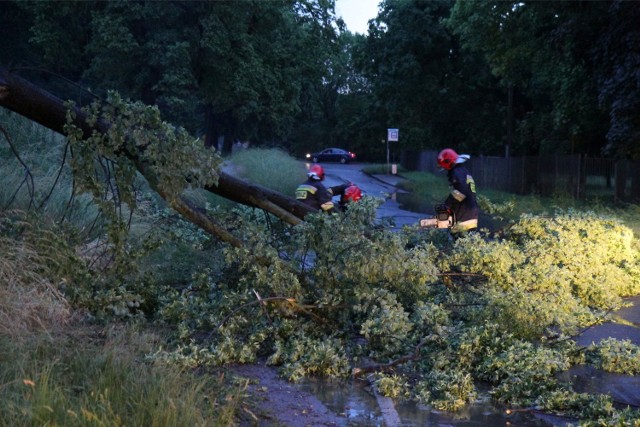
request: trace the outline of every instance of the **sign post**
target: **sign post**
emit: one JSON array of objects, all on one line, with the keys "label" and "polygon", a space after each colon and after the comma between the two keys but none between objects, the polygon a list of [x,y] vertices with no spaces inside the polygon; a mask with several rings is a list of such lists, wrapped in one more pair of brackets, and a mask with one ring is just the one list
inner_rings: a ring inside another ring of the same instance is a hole
[{"label": "sign post", "polygon": [[390,169],[389,167],[390,161],[389,141],[390,142],[398,142],[399,140],[399,129],[395,128],[390,128],[388,129],[387,140],[387,171],[391,170]]}]

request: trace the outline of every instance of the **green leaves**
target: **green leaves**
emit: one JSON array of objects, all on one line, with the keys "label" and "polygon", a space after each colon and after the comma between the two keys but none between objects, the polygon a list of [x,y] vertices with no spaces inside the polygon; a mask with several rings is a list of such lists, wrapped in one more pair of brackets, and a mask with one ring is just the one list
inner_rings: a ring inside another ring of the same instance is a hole
[{"label": "green leaves", "polygon": [[143,169],[154,186],[167,195],[170,200],[178,197],[188,188],[198,188],[217,183],[217,169],[222,159],[212,150],[205,149],[201,140],[192,137],[182,128],[175,127],[162,120],[158,109],[138,102],[134,103],[125,101],[116,93],[111,93],[106,104],[94,103],[87,111],[89,115],[89,123],[99,121],[108,124],[108,132],[104,134],[82,135],[69,121],[66,127],[68,138],[75,151],[72,166],[81,183],[90,183],[89,188],[96,197],[100,195],[101,189],[96,177],[94,162],[103,159],[109,159],[111,166],[117,170],[113,175],[123,201],[131,206],[135,205],[135,199],[124,189],[131,189],[136,172],[134,161],[140,161]]},{"label": "green leaves", "polygon": [[599,312],[621,307],[623,297],[637,294],[640,290],[637,273],[638,253],[632,242],[632,232],[617,220],[587,212],[558,211],[553,217],[525,215],[506,231],[504,239],[487,241],[477,237],[458,242],[448,262],[466,271],[481,273],[489,279],[482,292],[482,299],[487,305],[487,310],[478,313],[485,320],[498,321],[519,336],[530,339],[552,333],[558,329],[564,333],[571,334],[594,321]]},{"label": "green leaves", "polygon": [[568,369],[570,365],[568,357],[562,352],[542,347],[530,342],[516,341],[514,344],[492,357],[485,359],[479,368],[480,377],[498,385],[491,392],[493,398],[499,402],[517,406],[528,406],[532,405],[536,397],[546,391],[555,389],[556,383],[553,376],[556,372]]},{"label": "green leaves", "polygon": [[[206,313],[191,309],[192,317],[207,319],[195,328],[213,329],[210,350],[216,363],[253,360],[263,354],[292,381],[308,375],[344,376],[354,369],[377,369],[376,386],[381,394],[399,399],[413,399],[441,410],[457,411],[477,398],[476,381],[491,382],[490,396],[497,401],[510,406],[530,406],[538,404],[550,410],[578,414],[580,405],[600,401],[590,413],[595,417],[607,416],[606,400],[576,395],[555,379],[555,374],[585,360],[577,356],[576,345],[567,336],[594,322],[598,315],[630,292],[640,292],[636,287],[638,253],[628,229],[614,219],[587,212],[560,211],[551,217],[524,215],[500,238],[491,239],[477,234],[444,246],[429,243],[430,235],[406,228],[401,234],[372,226],[370,216],[377,203],[366,198],[344,213],[311,215],[307,221],[273,240],[271,233],[254,222],[251,251],[232,249],[227,259],[231,264],[219,293],[208,293]],[[636,372],[637,347],[611,340],[589,350],[586,359],[598,367],[632,374]],[[564,407],[559,396],[568,396]],[[614,285],[618,280],[631,286]]]},{"label": "green leaves", "polygon": [[602,339],[599,343],[591,345],[587,350],[588,358],[595,366],[608,372],[620,373],[630,375],[636,375],[640,373],[640,347],[627,340],[618,340],[614,338]]}]

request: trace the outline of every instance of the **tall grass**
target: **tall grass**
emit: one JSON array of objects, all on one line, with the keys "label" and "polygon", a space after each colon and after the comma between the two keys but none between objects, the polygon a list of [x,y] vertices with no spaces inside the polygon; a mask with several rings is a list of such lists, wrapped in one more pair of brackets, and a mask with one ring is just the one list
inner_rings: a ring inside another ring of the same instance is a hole
[{"label": "tall grass", "polygon": [[70,316],[70,310],[64,298],[46,276],[48,260],[32,245],[24,241],[15,239],[0,235],[0,302],[0,335],[17,341],[33,332],[48,332],[51,326],[59,327],[65,324]]},{"label": "tall grass", "polygon": [[160,426],[235,425],[234,418],[242,398],[242,393],[245,385],[229,386],[223,376],[213,374],[199,375],[191,371],[161,362],[145,363],[144,352],[157,347],[162,339],[160,335],[145,333],[130,326],[119,330],[95,330],[87,328],[68,329],[64,334],[34,335],[17,345],[7,341],[6,337],[0,336],[2,346],[0,374],[0,412],[2,416],[2,425],[15,426],[57,425],[62,426],[105,425]]},{"label": "tall grass", "polygon": [[33,239],[18,235],[14,237],[0,223],[0,271],[0,426],[33,426],[48,425],[71,426],[97,425],[110,426],[160,426],[233,425],[246,384],[229,385],[223,376],[213,373],[203,375],[160,361],[150,362],[144,357],[160,349],[167,340],[161,331],[138,324],[99,327],[85,322],[81,313],[73,310],[57,288],[57,282],[64,279],[55,267],[67,257],[58,250],[46,252],[47,233]]},{"label": "tall grass", "polygon": [[275,190],[287,195],[293,196],[299,183],[306,179],[306,169],[304,163],[297,160],[290,156],[284,151],[277,149],[271,149],[253,148],[251,149],[243,150],[231,156],[228,161],[233,173],[237,176],[270,189]]}]

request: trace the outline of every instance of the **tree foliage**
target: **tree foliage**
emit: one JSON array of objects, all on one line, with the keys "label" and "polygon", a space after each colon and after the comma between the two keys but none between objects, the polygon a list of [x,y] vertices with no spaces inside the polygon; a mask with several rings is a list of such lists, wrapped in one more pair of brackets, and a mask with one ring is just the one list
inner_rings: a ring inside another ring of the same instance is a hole
[{"label": "tree foliage", "polygon": [[[519,138],[518,149],[533,152],[582,152],[599,155],[604,146],[607,129],[611,129],[608,138],[611,153],[615,153],[617,147],[634,146],[633,134],[626,131],[625,140],[612,138],[617,127],[615,116],[611,116],[613,105],[603,101],[609,91],[602,85],[603,80],[613,84],[614,75],[629,65],[621,65],[617,68],[605,65],[613,59],[607,56],[621,49],[604,50],[605,46],[620,40],[633,40],[637,31],[625,24],[634,12],[632,4],[623,2],[473,2],[457,1],[448,24],[469,51],[483,53],[487,59],[492,71],[501,81],[504,86],[513,86],[516,94],[514,106]],[[622,79],[631,82],[635,79],[628,75]],[[623,9],[631,15],[619,15]]]},{"label": "tree foliage", "polygon": [[[229,266],[222,275],[200,275],[190,288],[168,295],[161,316],[170,323],[177,322],[179,333],[176,350],[162,356],[187,364],[249,362],[265,357],[292,380],[315,375],[340,377],[375,370],[380,392],[398,399],[414,399],[444,410],[458,410],[478,396],[477,382],[488,382],[492,387],[490,393],[494,400],[515,408],[541,405],[541,409],[561,411],[580,418],[581,405],[593,405],[590,416],[604,419],[613,415],[610,398],[596,395],[582,398],[554,376],[577,364],[594,363],[598,367],[633,374],[639,366],[633,361],[638,350],[633,344],[604,342],[590,349],[579,349],[570,337],[604,318],[606,310],[623,305],[622,297],[640,292],[637,271],[639,253],[629,230],[615,220],[589,213],[559,212],[549,218],[524,216],[500,239],[469,238],[442,245],[431,234],[408,228],[401,233],[372,228],[371,213],[377,202],[365,200],[340,216],[316,215],[289,232],[268,231],[255,222],[253,250],[233,249],[227,255]],[[273,260],[267,265],[255,262],[263,256]],[[565,406],[557,397],[564,392]]]},{"label": "tree foliage", "polygon": [[[160,119],[161,109],[196,132],[271,142],[307,132],[320,135],[313,143],[350,137],[371,138],[391,124],[400,128],[407,147],[420,148],[459,142],[460,147],[495,152],[503,142],[506,93],[516,92],[515,112],[523,151],[545,151],[555,142],[601,145],[607,127],[601,117],[610,115],[613,125],[608,132],[611,149],[633,154],[637,106],[631,86],[636,55],[619,55],[636,46],[633,3],[386,1],[366,38],[344,33],[332,13],[333,2],[247,2],[65,3],[61,9],[49,3],[3,3],[2,23],[14,31],[27,22],[34,51],[23,57],[12,47],[2,47],[3,59],[38,60],[52,70],[91,87],[106,98],[109,88],[157,106],[124,103],[117,95],[85,109],[88,128],[77,125],[70,107],[68,130],[77,188],[91,190],[104,213],[138,203],[134,185],[135,170],[144,170],[151,184],[171,202],[182,203],[183,190],[191,185],[212,185],[218,177],[219,156],[202,148],[199,140]],[[241,230],[244,244],[224,247],[224,260],[196,271],[186,284],[166,283],[138,264],[163,241],[143,244],[127,233],[126,218],[115,214],[103,232],[109,236],[108,252],[116,257],[101,271],[92,270],[72,248],[73,240],[61,239],[44,271],[75,306],[100,319],[149,318],[176,331],[168,348],[154,357],[194,366],[252,362],[264,357],[292,380],[311,375],[342,377],[375,370],[379,390],[392,397],[413,399],[446,410],[456,410],[476,399],[478,381],[488,382],[494,400],[511,406],[563,411],[605,424],[612,419],[638,419],[637,413],[616,411],[607,396],[579,395],[553,375],[581,362],[616,372],[637,374],[637,345],[606,341],[582,350],[570,338],[623,304],[623,298],[640,292],[638,247],[631,232],[614,218],[570,210],[549,216],[524,216],[499,236],[477,235],[451,243],[436,233],[407,228],[396,234],[374,221],[378,200],[367,197],[346,212],[335,215],[311,215],[292,229],[246,207],[213,212],[226,229]],[[173,221],[171,233],[157,226],[154,234],[195,251],[210,243],[193,224]],[[0,224],[3,237],[31,239],[44,237],[12,218]],[[52,249],[49,240],[36,240],[42,252]],[[93,133],[81,132],[105,121],[108,125]],[[2,100],[13,96],[3,83]]]},{"label": "tree foliage", "polygon": [[640,31],[636,24],[640,18],[640,9],[631,3],[620,1],[614,1],[610,6],[608,13],[609,19],[608,25],[600,38],[596,47],[596,59],[602,68],[599,74],[599,100],[609,111],[610,125],[607,135],[608,144],[605,148],[607,152],[615,154],[628,156],[635,159],[640,157],[638,150],[640,135],[638,119],[640,109],[638,89],[640,77],[636,71],[640,63]]},{"label": "tree foliage", "polygon": [[449,15],[453,3],[449,1],[424,2],[416,1],[385,1],[365,43],[364,52],[360,58],[360,66],[371,84],[376,101],[375,106],[386,127],[400,128],[402,133],[402,146],[410,149],[435,148],[451,145],[467,150],[492,150],[486,142],[492,140],[499,131],[501,120],[497,112],[501,110],[500,92],[488,74],[480,56],[461,52],[458,41],[443,22]]},{"label": "tree foliage", "polygon": [[[23,31],[9,36],[13,39],[29,39],[40,56],[39,65],[58,72],[91,88],[100,95],[114,89],[127,97],[158,106],[166,117],[195,133],[207,135],[209,145],[217,145],[217,137],[224,137],[228,147],[237,139],[261,143],[283,140],[290,134],[294,119],[300,110],[300,93],[306,81],[322,80],[325,68],[326,47],[335,36],[332,1],[247,1],[131,3],[127,2],[84,3],[64,2],[62,9],[43,2],[18,4],[22,11],[33,20],[30,36]],[[18,58],[4,57],[5,61]]]},{"label": "tree foliage", "polygon": [[3,2],[1,32],[6,43],[0,50],[0,61],[14,66],[43,68],[60,76],[30,72],[33,80],[84,105],[87,94],[71,89],[69,82],[79,83],[101,96],[114,89],[126,97],[158,106],[165,116],[216,147],[222,140],[225,153],[236,139],[259,145],[284,147],[296,155],[333,145],[349,148],[365,159],[385,159],[384,145],[380,143],[389,127],[401,129],[403,150],[452,146],[473,153],[502,154],[506,144],[514,154],[575,153],[637,157],[638,122],[637,83],[638,44],[637,12],[634,2],[619,1],[605,2],[541,2],[384,0],[366,35],[350,34],[335,14],[332,0],[307,0],[130,3],[126,2]]}]

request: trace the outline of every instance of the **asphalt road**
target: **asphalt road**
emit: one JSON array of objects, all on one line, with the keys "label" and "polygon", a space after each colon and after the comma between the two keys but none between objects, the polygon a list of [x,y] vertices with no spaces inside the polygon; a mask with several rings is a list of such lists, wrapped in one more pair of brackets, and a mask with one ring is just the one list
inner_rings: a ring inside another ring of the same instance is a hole
[{"label": "asphalt road", "polygon": [[377,215],[378,219],[391,218],[395,224],[394,228],[399,229],[406,225],[417,225],[420,219],[431,215],[413,212],[402,209],[396,200],[396,195],[403,190],[396,188],[396,184],[404,179],[395,175],[370,175],[366,174],[361,170],[367,165],[362,163],[343,164],[337,163],[320,163],[325,171],[325,186],[333,186],[351,182],[359,186],[365,195],[381,198],[385,202],[378,207]]}]

